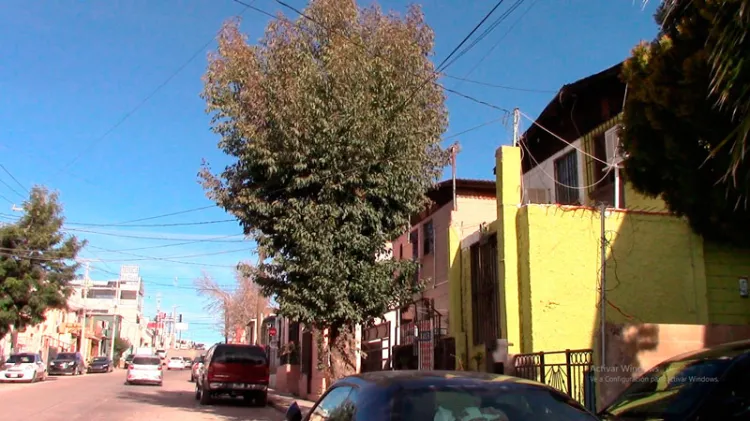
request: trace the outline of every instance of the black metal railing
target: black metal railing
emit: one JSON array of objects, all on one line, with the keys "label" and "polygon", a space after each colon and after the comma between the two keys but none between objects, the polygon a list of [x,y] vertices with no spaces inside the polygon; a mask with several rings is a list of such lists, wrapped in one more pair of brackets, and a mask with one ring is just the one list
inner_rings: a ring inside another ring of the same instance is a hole
[{"label": "black metal railing", "polygon": [[555,388],[565,393],[588,408],[593,409],[595,405],[593,382],[593,350],[570,350],[551,352],[542,352],[516,355],[514,363],[516,376],[546,384]]}]

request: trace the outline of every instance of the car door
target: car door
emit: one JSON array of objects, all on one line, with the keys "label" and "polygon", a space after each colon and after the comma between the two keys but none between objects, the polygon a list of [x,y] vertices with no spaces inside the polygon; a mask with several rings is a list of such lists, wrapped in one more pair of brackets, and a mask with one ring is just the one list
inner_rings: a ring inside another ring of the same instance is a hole
[{"label": "car door", "polygon": [[716,379],[705,379],[705,381],[715,381],[717,384],[714,390],[707,399],[706,404],[699,410],[698,421],[708,420],[737,421],[750,419],[750,357],[745,357],[744,359],[734,364],[730,370],[720,382]]},{"label": "car door", "polygon": [[40,355],[36,355],[35,360],[36,358],[36,370],[38,377],[38,378],[42,379],[45,377],[47,369],[45,364],[41,356]]},{"label": "car door", "polygon": [[356,410],[354,397],[357,392],[354,387],[347,385],[340,386],[335,386],[326,393],[311,410],[308,415],[306,421],[350,421],[354,419],[354,415]]}]

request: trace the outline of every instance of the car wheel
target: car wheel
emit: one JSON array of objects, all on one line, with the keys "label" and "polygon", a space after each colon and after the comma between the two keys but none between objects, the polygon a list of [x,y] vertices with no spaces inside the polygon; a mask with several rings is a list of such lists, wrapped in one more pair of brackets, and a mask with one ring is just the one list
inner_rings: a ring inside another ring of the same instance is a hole
[{"label": "car wheel", "polygon": [[267,405],[267,392],[266,392],[257,396],[256,402],[257,406],[262,407],[266,407]]},{"label": "car wheel", "polygon": [[200,390],[200,396],[199,401],[201,405],[211,405],[213,402],[211,395],[204,390]]}]

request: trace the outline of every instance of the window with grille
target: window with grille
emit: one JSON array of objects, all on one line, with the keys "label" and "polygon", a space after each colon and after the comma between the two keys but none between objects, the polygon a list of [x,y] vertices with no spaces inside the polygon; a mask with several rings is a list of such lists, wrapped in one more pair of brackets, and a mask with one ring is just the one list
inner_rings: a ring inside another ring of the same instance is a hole
[{"label": "window with grille", "polygon": [[557,203],[567,205],[580,204],[579,196],[578,171],[577,150],[572,150],[554,161],[555,180],[556,182],[555,188],[556,200]]},{"label": "window with grille", "polygon": [[434,247],[434,230],[433,221],[428,221],[423,226],[424,233],[423,234],[423,255],[428,255],[433,251]]}]

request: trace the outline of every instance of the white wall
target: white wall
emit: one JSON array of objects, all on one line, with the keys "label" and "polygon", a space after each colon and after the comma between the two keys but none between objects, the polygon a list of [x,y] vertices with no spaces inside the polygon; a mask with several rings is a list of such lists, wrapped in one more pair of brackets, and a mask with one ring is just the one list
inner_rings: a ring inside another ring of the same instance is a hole
[{"label": "white wall", "polygon": [[[530,189],[544,189],[547,193],[547,203],[556,203],[555,190],[555,182],[554,161],[574,149],[578,149],[577,155],[578,167],[578,190],[579,200],[582,204],[585,198],[584,185],[584,171],[585,155],[581,152],[582,148],[582,140],[578,139],[573,142],[547,159],[541,162],[535,167],[523,175],[523,187],[526,192]],[[539,201],[529,197],[529,194],[525,194],[524,199],[525,203],[535,203]]]}]

